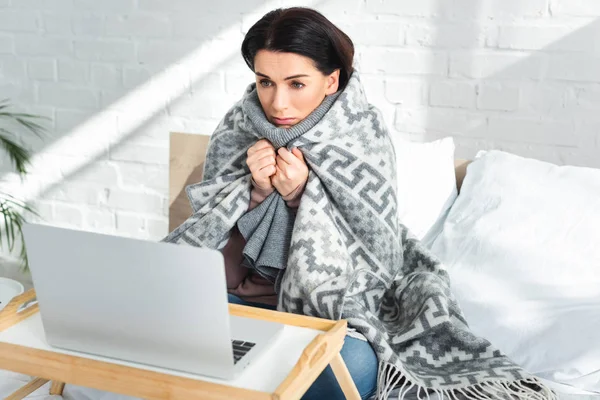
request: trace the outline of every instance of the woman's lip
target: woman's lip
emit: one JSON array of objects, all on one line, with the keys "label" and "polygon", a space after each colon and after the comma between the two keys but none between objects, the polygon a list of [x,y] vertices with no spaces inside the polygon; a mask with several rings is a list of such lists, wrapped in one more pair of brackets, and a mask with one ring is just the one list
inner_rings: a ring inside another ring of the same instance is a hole
[{"label": "woman's lip", "polygon": [[276,123],[283,124],[291,122],[295,120],[295,118],[282,118],[284,119],[273,117]]}]

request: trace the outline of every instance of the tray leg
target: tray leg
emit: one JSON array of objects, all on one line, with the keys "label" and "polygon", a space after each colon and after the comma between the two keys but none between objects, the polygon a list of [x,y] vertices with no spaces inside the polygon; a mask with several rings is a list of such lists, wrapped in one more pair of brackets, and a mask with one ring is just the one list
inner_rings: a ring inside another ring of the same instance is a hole
[{"label": "tray leg", "polygon": [[48,382],[48,380],[46,379],[39,378],[35,378],[26,385],[22,387],[4,399],[5,400],[21,400],[23,399]]},{"label": "tray leg", "polygon": [[36,296],[35,290],[32,288],[13,298],[0,312],[0,332],[38,312],[39,308],[37,303],[26,307],[20,311],[21,306],[23,306],[34,300]]},{"label": "tray leg", "polygon": [[64,382],[52,381],[52,382],[49,394],[52,395],[62,395],[63,393],[64,388],[65,384]]},{"label": "tray leg", "polygon": [[346,398],[350,400],[361,400],[361,397],[341,355],[338,352],[330,362],[331,367]]}]

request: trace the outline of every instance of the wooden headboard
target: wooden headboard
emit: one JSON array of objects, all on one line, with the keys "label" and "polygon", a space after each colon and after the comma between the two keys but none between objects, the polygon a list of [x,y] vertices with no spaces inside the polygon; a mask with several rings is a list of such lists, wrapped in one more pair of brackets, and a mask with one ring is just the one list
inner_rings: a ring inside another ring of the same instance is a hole
[{"label": "wooden headboard", "polygon": [[210,136],[206,135],[171,132],[170,137],[169,170],[169,233],[173,230],[187,219],[191,215],[192,211],[185,191],[185,187],[190,184],[200,182],[201,180],[206,152]]},{"label": "wooden headboard", "polygon": [[[198,182],[201,180],[205,157],[206,152],[210,136],[206,135],[185,133],[171,132],[170,137],[169,185],[169,231],[173,230],[188,218],[192,212],[185,190],[186,185]],[[470,161],[462,159],[455,159],[455,168],[457,187],[459,191],[466,173],[466,168]]]}]

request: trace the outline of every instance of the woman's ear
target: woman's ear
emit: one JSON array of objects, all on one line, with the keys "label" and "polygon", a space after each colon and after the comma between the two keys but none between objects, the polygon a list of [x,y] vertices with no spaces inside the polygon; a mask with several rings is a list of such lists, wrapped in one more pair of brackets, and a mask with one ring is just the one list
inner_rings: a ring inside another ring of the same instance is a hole
[{"label": "woman's ear", "polygon": [[340,69],[337,69],[331,73],[326,79],[326,90],[325,95],[329,95],[333,94],[337,92],[339,87],[339,81]]}]

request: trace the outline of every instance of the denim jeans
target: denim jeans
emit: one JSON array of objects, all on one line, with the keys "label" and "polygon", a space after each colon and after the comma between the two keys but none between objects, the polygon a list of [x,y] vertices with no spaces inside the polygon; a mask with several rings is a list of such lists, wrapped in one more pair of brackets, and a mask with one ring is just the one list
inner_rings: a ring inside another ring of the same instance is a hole
[{"label": "denim jeans", "polygon": [[[374,351],[368,342],[348,336],[346,336],[343,347],[341,351],[341,355],[353,379],[362,399],[368,399],[375,393],[377,384],[378,361]],[[330,366],[326,368],[311,386],[302,398],[304,400],[344,400],[345,397]],[[229,294],[229,302],[232,303],[269,309],[276,309],[276,307],[264,304],[248,302],[241,299],[235,295]]]}]

